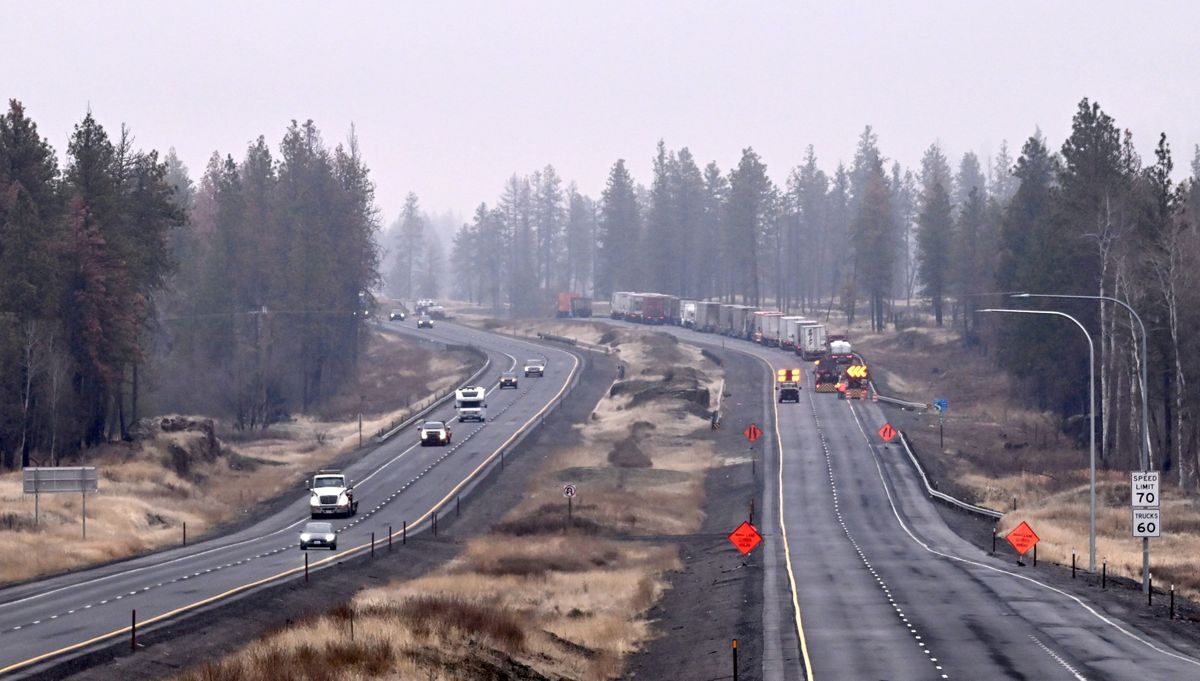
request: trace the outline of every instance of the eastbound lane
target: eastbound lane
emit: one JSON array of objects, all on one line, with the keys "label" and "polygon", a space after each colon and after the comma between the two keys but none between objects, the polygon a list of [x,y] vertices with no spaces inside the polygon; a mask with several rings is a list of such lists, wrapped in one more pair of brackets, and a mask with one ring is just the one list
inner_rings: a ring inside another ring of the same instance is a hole
[{"label": "eastbound lane", "polygon": [[[768,442],[765,501],[779,500],[778,523],[786,529],[788,564],[794,577],[794,609],[783,606],[783,595],[768,593],[771,584],[788,585],[787,575],[772,575],[771,559],[765,560],[764,627],[767,637],[763,673],[765,679],[1132,679],[1200,679],[1200,652],[1184,641],[1158,642],[1129,622],[1104,613],[1099,606],[1046,585],[970,544],[952,531],[929,500],[899,445],[883,445],[874,433],[887,420],[879,405],[814,393],[807,373],[804,399],[798,404],[770,403],[779,428],[781,452]],[[794,355],[748,343],[671,327],[658,327],[687,341],[748,353],[765,361],[764,379],[770,384],[775,370],[801,365]],[[779,453],[783,475],[769,466],[771,452]],[[765,522],[768,551],[774,527]],[[791,642],[777,635],[790,627]]]},{"label": "eastbound lane", "polygon": [[[179,615],[220,598],[234,597],[262,584],[303,576],[304,557],[297,545],[298,527],[308,519],[307,492],[300,486],[293,502],[270,516],[229,535],[111,565],[0,590],[0,673],[27,671],[64,655],[81,652],[128,631],[131,610],[136,609],[140,623]],[[320,569],[348,556],[357,547],[369,546],[372,531],[379,542],[386,542],[389,525],[397,534],[406,520],[412,533],[427,528],[431,510],[469,491],[471,482],[490,465],[499,449],[511,446],[569,387],[579,362],[572,353],[439,321],[436,329],[418,331],[409,325],[389,324],[389,330],[444,344],[473,345],[485,351],[489,359],[476,384],[489,386],[487,423],[454,423],[455,439],[451,447],[418,447],[414,426],[407,428],[344,469],[354,482],[360,504],[358,516],[334,521],[339,529],[339,552],[308,552],[312,569]],[[499,375],[530,356],[548,360],[545,378],[520,380],[519,390],[496,390]],[[426,418],[449,420],[453,417],[453,399],[433,410]]]}]

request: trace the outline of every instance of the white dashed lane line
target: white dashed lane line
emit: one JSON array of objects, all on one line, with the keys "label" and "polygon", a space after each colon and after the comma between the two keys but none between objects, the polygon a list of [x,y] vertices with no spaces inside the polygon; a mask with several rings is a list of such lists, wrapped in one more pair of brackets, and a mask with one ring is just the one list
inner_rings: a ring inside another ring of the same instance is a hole
[{"label": "white dashed lane line", "polygon": [[902,625],[906,627],[917,646],[928,659],[941,679],[949,679],[938,659],[933,654],[899,604],[895,600],[887,584],[872,564],[849,530],[842,515],[838,498],[837,487],[832,465],[832,459],[827,439],[810,392],[809,398],[814,420],[824,453],[835,514],[842,530],[866,568],[877,583],[885,597],[896,613]]}]

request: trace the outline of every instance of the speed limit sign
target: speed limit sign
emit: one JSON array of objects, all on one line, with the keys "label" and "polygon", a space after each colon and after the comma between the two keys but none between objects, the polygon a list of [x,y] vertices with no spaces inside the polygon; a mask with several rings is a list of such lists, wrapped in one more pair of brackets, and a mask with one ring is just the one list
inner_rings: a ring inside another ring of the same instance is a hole
[{"label": "speed limit sign", "polygon": [[1132,510],[1132,526],[1133,536],[1147,538],[1151,537],[1156,538],[1161,536],[1161,518],[1160,509],[1156,508],[1136,508]]}]

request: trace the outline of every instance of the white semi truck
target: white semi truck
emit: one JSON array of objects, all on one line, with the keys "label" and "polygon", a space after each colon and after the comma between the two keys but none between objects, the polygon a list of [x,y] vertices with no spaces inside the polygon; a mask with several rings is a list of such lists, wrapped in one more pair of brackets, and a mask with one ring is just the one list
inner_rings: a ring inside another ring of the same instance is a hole
[{"label": "white semi truck", "polygon": [[310,492],[310,513],[312,518],[317,518],[328,515],[340,515],[351,516],[357,513],[358,503],[354,498],[353,489],[348,478],[339,470],[326,469],[319,471],[307,485]]},{"label": "white semi truck", "polygon": [[479,386],[466,386],[455,391],[455,403],[459,422],[471,421],[486,422],[486,389]]}]

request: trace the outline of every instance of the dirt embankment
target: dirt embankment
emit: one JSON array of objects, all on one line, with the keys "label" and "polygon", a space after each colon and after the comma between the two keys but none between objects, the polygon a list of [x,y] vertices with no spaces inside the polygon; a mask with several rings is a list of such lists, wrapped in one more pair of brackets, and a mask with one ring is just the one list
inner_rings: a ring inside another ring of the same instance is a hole
[{"label": "dirt embankment", "polygon": [[[9,551],[0,565],[0,583],[13,583],[39,576],[119,559],[182,542],[185,522],[190,541],[221,525],[238,521],[257,504],[293,487],[299,488],[306,473],[352,452],[358,445],[357,408],[364,406],[364,439],[400,419],[434,394],[460,381],[472,372],[479,359],[466,353],[436,353],[390,334],[375,334],[361,383],[353,389],[352,405],[344,395],[325,405],[323,415],[301,416],[261,431],[233,431],[216,419],[175,415],[143,419],[135,428],[135,442],[111,444],[88,452],[82,464],[99,468],[99,492],[87,499],[87,541],[81,540],[81,500],[76,494],[41,495],[38,523],[34,523],[34,498],[22,494],[20,473],[0,475],[0,542]],[[50,552],[32,549],[51,541],[60,549]]]},{"label": "dirt embankment", "polygon": [[[698,436],[710,432],[706,412],[722,370],[695,350],[663,335],[624,331],[609,339],[625,366],[626,380],[616,382],[588,416],[555,438],[562,443],[532,475],[523,495],[488,532],[467,540],[459,556],[430,575],[361,591],[343,607],[266,636],[230,656],[181,676],[188,681],[221,678],[255,678],[256,669],[305,669],[305,660],[318,660],[335,671],[329,678],[357,678],[374,675],[429,679],[609,679],[623,675],[627,657],[652,636],[648,612],[664,593],[667,572],[681,568],[678,545],[671,538],[695,532],[703,524],[706,472],[718,462],[712,438]],[[567,482],[577,485],[569,516],[562,489]],[[357,638],[347,642],[344,622],[353,616]],[[597,328],[592,340],[599,341],[605,330]]]},{"label": "dirt embankment", "polygon": [[[997,526],[1002,535],[1023,520],[1032,524],[1040,538],[1038,559],[1070,565],[1072,550],[1086,561],[1089,527],[1089,486],[1088,449],[1063,433],[1061,418],[1024,407],[1013,383],[986,356],[964,347],[956,332],[948,329],[916,328],[882,335],[858,337],[856,348],[870,360],[873,375],[883,393],[924,403],[940,397],[951,402],[944,422],[944,445],[940,442],[937,413],[895,413],[895,423],[902,426],[939,489],[1007,513]],[[1195,570],[1194,557],[1200,554],[1200,506],[1169,484],[1162,485],[1162,511],[1168,531],[1153,542],[1153,573],[1156,584],[1173,584],[1192,599],[1200,598],[1200,574]],[[1101,469],[1097,471],[1097,561],[1107,561],[1108,574],[1141,580],[1141,541],[1131,536],[1128,472]]]}]

